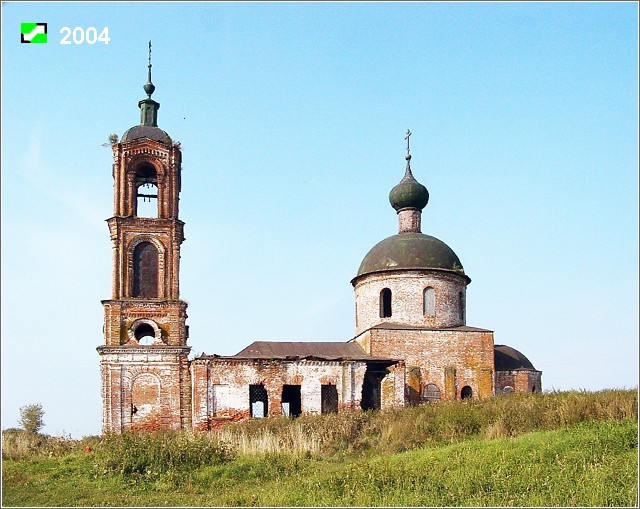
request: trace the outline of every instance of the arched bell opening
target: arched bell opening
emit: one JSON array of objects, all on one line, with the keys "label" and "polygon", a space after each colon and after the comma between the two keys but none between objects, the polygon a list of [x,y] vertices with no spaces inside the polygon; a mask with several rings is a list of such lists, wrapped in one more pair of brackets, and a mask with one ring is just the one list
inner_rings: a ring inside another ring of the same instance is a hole
[{"label": "arched bell opening", "polygon": [[144,163],[136,169],[135,176],[136,198],[136,207],[135,216],[140,217],[155,218],[159,217],[158,198],[158,190],[157,173],[155,167],[148,163]]}]

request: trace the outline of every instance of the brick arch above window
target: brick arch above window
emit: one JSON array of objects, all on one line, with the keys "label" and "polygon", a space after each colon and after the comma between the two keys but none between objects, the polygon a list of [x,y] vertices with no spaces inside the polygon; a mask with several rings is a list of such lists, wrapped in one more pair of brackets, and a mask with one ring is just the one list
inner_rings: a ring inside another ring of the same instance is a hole
[{"label": "brick arch above window", "polygon": [[129,327],[127,332],[128,334],[129,341],[133,343],[139,343],[140,339],[144,336],[150,335],[154,338],[154,342],[159,343],[165,342],[164,341],[161,327],[153,320],[143,318],[134,321]]},{"label": "brick arch above window", "polygon": [[167,168],[166,164],[153,155],[145,154],[133,156],[127,163],[127,173],[134,174],[138,173],[140,168],[146,166],[151,166],[155,171],[157,177],[164,177],[167,173]]},{"label": "brick arch above window", "polygon": [[124,387],[131,389],[136,378],[142,375],[147,374],[153,375],[153,376],[157,381],[158,385],[161,390],[164,389],[164,385],[162,382],[162,377],[158,369],[154,367],[134,366],[124,372],[122,378],[122,382]]}]

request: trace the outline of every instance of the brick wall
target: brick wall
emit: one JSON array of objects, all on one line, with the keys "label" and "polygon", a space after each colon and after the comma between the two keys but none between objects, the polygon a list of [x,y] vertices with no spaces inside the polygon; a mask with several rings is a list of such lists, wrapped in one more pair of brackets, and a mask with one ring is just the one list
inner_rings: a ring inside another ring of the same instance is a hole
[{"label": "brick wall", "polygon": [[496,371],[495,382],[496,394],[504,394],[504,388],[508,386],[513,388],[515,392],[536,392],[542,390],[541,375],[541,371],[528,369],[517,369],[519,370],[503,371]]},{"label": "brick wall", "polygon": [[[465,324],[466,277],[453,272],[429,270],[430,271],[402,271],[371,274],[359,280],[355,286],[356,318],[356,335],[380,323],[393,323],[434,328],[459,326]],[[380,317],[380,293],[385,287],[392,291],[392,315],[386,318]],[[435,296],[435,314],[426,317],[423,308],[423,294],[426,287],[433,287]],[[462,292],[462,313],[460,313],[460,292]]]},{"label": "brick wall", "polygon": [[140,320],[149,320],[157,324],[161,332],[161,338],[164,343],[171,346],[185,346],[187,341],[187,329],[185,325],[187,315],[186,311],[187,305],[184,301],[152,301],[137,299],[129,300],[113,300],[103,301],[105,312],[104,333],[106,346],[118,346],[128,344],[135,346],[136,342],[133,335],[135,324]]},{"label": "brick wall", "polygon": [[[465,328],[461,330],[436,330],[401,328],[396,327],[386,329],[381,326],[365,332],[355,339],[370,355],[404,359],[407,371],[407,398],[417,397],[412,391],[423,391],[426,384],[435,384],[439,389],[443,399],[452,399],[455,390],[455,397],[459,399],[461,389],[467,385],[471,387],[474,397],[485,397],[493,394],[494,363],[493,332],[480,329]],[[450,372],[450,380],[446,381],[445,372]]]},{"label": "brick wall", "polygon": [[149,430],[168,429],[177,430],[191,426],[191,384],[187,358],[190,348],[160,347],[155,346],[143,347],[104,347],[99,347],[103,398],[102,425],[103,433],[113,432],[120,433],[126,430]]},{"label": "brick wall", "polygon": [[362,384],[366,368],[365,362],[345,361],[325,361],[303,360],[290,361],[273,359],[257,360],[214,358],[202,357],[191,362],[193,427],[202,430],[214,428],[226,422],[243,419],[250,416],[249,393],[249,384],[263,384],[268,394],[268,416],[282,415],[282,385],[300,385],[302,413],[321,414],[321,385],[328,384],[335,385],[338,393],[338,411],[360,410]]}]

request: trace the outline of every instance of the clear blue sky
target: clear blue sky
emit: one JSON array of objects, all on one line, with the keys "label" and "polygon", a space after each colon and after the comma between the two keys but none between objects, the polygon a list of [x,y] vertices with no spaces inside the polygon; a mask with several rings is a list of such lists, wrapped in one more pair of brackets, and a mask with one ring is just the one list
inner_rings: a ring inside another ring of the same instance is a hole
[{"label": "clear blue sky", "polygon": [[[100,430],[99,345],[103,344],[101,300],[111,297],[111,245],[105,220],[112,215],[112,156],[106,138],[139,123],[138,101],[144,97],[148,41],[152,39],[154,98],[160,102],[159,125],[184,146],[181,218],[186,224],[181,263],[181,295],[189,304],[190,345],[196,353],[234,354],[253,341],[346,341],[355,332],[352,278],[370,247],[397,231],[397,217],[388,202],[388,191],[404,176],[405,130],[411,129],[414,176],[429,189],[431,199],[423,214],[423,232],[443,240],[457,253],[472,280],[467,293],[467,324],[495,331],[495,342],[519,348],[542,373],[546,390],[636,387],[638,382],[638,10],[636,2],[573,3],[2,3],[2,428],[16,425],[20,405],[42,403],[48,434],[96,435]],[[110,44],[59,45],[61,27],[109,27]],[[48,22],[48,44],[20,43],[20,22]]]}]

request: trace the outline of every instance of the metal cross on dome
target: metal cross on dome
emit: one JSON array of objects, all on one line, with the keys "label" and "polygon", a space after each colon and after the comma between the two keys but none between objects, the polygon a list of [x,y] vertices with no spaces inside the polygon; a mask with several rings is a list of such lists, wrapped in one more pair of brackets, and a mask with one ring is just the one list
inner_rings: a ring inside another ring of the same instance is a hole
[{"label": "metal cross on dome", "polygon": [[407,140],[407,155],[411,154],[410,153],[410,137],[412,134],[408,128],[406,133],[405,140]]}]

